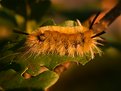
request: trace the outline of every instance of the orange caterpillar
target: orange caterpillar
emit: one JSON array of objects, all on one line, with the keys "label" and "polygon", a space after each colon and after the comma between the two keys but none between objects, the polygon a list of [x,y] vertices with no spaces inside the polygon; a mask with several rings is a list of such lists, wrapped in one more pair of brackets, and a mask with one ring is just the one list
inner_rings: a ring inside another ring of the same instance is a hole
[{"label": "orange caterpillar", "polygon": [[103,45],[97,41],[99,40],[103,40],[99,37],[94,35],[97,35],[92,31],[94,30],[85,27],[81,25],[81,24],[78,19],[77,22],[77,26],[72,27],[70,26],[44,26],[39,28],[35,31],[28,35],[26,43],[26,47],[28,48],[30,53],[38,55],[45,54],[57,54],[61,56],[65,55],[73,57],[80,56],[82,56],[86,54],[91,54],[91,58],[93,59],[94,58],[94,54],[97,53],[101,54],[101,50],[96,46],[99,45]]}]

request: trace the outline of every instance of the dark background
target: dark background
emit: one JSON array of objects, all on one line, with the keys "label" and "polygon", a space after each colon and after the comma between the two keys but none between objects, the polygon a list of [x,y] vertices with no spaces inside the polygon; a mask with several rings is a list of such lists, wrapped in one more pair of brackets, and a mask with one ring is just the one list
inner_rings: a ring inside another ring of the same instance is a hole
[{"label": "dark background", "polygon": [[[121,16],[113,22],[107,31],[107,33],[101,36],[105,39],[104,47],[103,45],[102,49],[103,53],[102,56],[96,56],[96,58],[88,63],[84,66],[75,64],[75,63],[71,65],[71,67],[60,76],[60,78],[57,83],[50,88],[50,91],[121,91]],[[100,10],[102,10],[102,14],[98,17],[101,17],[113,7],[117,1],[118,0],[50,0],[52,1],[46,0],[2,0],[1,2],[1,6],[6,8],[5,10],[6,12],[10,12],[12,13],[7,13],[7,15],[1,15],[5,13],[1,13],[0,17],[6,19],[6,22],[11,21],[9,22],[13,24],[13,26],[21,29],[24,31],[29,33],[43,21],[50,19],[53,19],[57,24],[62,22],[66,20],[74,20],[78,19],[82,22],[86,20],[90,17],[94,15]],[[9,32],[3,33],[2,35],[2,30],[1,28],[0,38],[8,37],[9,36]],[[3,46],[1,45],[0,45],[1,48]],[[27,5],[26,1],[28,1]],[[14,18],[12,17],[15,16]],[[1,52],[0,55],[2,54]]]}]

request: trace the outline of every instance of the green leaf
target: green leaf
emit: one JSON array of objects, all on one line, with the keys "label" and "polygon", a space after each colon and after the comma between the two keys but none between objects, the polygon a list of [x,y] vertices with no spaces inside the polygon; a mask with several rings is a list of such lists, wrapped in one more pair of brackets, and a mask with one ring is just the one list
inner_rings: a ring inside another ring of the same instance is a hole
[{"label": "green leaf", "polygon": [[19,61],[17,61],[18,63],[19,64],[23,67],[28,68],[28,70],[26,72],[34,76],[39,74],[39,70],[40,71],[42,66],[46,67],[50,70],[53,71],[55,67],[59,65],[64,63],[65,62],[70,62],[68,61],[73,62],[77,62],[83,65],[84,65],[88,62],[90,61],[91,57],[91,55],[89,54],[85,54],[83,57],[79,56],[76,57],[62,56],[54,54],[48,54],[46,55],[42,54],[44,55],[40,55],[38,56],[34,55],[30,56],[31,55],[26,56],[28,55],[24,56],[27,58],[22,57],[21,59],[19,56]]},{"label": "green leaf", "polygon": [[45,21],[38,25],[41,25],[39,27],[45,26],[54,25],[52,26],[56,25],[53,19],[49,19]]},{"label": "green leaf", "polygon": [[66,26],[64,27],[68,26],[72,27],[77,26],[77,22],[76,22],[72,20],[68,20],[63,23],[59,25],[64,26]]},{"label": "green leaf", "polygon": [[21,89],[23,89],[22,91],[26,89],[26,91],[28,90],[29,91],[29,89],[35,89],[35,90],[37,89],[41,91],[45,91],[43,90],[46,89],[54,84],[58,79],[58,75],[55,73],[51,71],[47,71],[42,73],[42,74],[37,75],[36,77],[31,77],[33,78],[26,79],[14,70],[12,69],[6,71],[0,72],[0,87],[4,90],[13,90],[11,91],[18,89],[17,91]]}]

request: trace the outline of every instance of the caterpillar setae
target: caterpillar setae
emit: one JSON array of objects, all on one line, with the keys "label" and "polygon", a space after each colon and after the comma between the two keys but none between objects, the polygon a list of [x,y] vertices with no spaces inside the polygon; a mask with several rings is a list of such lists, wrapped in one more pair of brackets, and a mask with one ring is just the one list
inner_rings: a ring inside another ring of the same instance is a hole
[{"label": "caterpillar setae", "polygon": [[[92,59],[94,58],[94,54],[97,53],[101,54],[102,53],[100,49],[97,45],[103,45],[97,40],[101,40],[103,39],[98,36],[97,36],[91,28],[92,24],[91,25],[89,28],[82,26],[79,20],[77,20],[77,26],[55,26],[46,26],[40,27],[35,31],[28,35],[25,45],[27,48],[29,52],[29,53],[38,55],[45,54],[56,54],[61,56],[65,55],[73,57],[80,56],[82,56],[86,54],[90,54]],[[94,22],[97,16],[96,16],[94,20],[93,20]],[[92,23],[94,23],[93,21]]]}]

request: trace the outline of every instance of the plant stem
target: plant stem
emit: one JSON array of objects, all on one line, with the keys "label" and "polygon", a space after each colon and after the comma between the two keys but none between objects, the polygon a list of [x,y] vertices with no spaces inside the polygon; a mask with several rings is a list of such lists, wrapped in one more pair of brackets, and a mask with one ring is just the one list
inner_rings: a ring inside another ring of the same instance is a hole
[{"label": "plant stem", "polygon": [[101,20],[101,22],[105,21],[109,22],[107,24],[109,27],[110,23],[111,25],[112,23],[117,17],[121,15],[121,0],[119,0],[119,1],[116,6],[109,11]]},{"label": "plant stem", "polygon": [[107,29],[114,21],[115,20],[121,15],[121,0],[119,0],[119,1],[114,8],[113,8],[101,19],[99,23],[93,25],[93,29],[96,34],[95,36],[98,35],[98,36],[102,34],[104,34],[104,31],[105,33]]}]

